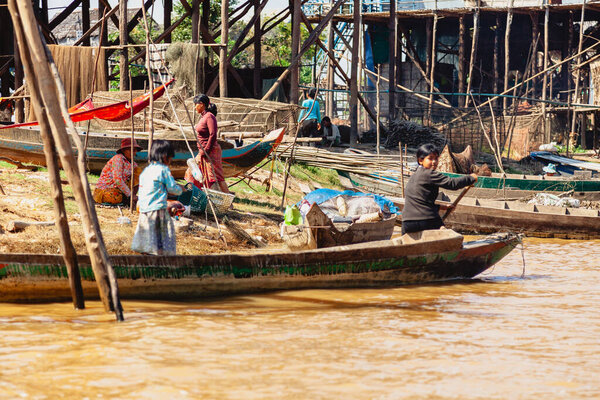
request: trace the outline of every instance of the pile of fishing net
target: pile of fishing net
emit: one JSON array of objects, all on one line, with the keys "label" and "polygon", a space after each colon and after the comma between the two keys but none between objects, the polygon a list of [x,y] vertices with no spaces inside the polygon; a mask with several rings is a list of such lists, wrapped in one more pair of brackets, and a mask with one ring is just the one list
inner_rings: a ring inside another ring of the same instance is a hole
[{"label": "pile of fishing net", "polygon": [[399,143],[405,144],[410,147],[418,147],[424,144],[431,143],[435,145],[439,149],[443,149],[447,141],[446,137],[434,127],[423,126],[423,125],[410,121],[397,119],[390,121],[386,139],[383,141],[385,148],[394,149],[398,147]]}]

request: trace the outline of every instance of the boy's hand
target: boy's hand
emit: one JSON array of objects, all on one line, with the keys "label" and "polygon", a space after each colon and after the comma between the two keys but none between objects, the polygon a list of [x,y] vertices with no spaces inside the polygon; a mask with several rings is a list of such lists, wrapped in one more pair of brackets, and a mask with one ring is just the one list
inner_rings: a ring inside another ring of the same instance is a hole
[{"label": "boy's hand", "polygon": [[168,201],[167,209],[170,215],[173,217],[177,215],[181,215],[185,210],[184,206],[181,202],[177,201]]},{"label": "boy's hand", "polygon": [[475,179],[475,182],[477,182],[478,178],[477,174],[473,173],[472,173],[469,175]]}]

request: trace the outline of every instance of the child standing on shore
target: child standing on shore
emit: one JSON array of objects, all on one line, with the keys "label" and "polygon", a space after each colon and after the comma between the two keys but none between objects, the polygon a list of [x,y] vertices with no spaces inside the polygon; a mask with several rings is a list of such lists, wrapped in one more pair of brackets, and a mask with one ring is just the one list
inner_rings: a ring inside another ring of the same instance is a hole
[{"label": "child standing on shore", "polygon": [[140,215],[135,233],[132,242],[131,249],[140,253],[158,255],[176,255],[176,242],[174,224],[170,215],[177,209],[184,206],[177,202],[167,204],[167,194],[177,195],[181,194],[183,190],[181,186],[176,183],[168,167],[174,155],[174,150],[167,140],[154,140],[150,151],[149,164],[140,175],[138,198],[138,204]]},{"label": "child standing on shore", "polygon": [[435,203],[440,187],[449,190],[456,190],[474,184],[477,180],[477,175],[473,174],[457,178],[452,178],[435,171],[438,164],[439,150],[432,144],[425,144],[418,148],[416,156],[419,165],[407,184],[405,194],[405,203],[402,212],[402,234],[407,233],[438,229],[444,225],[439,213],[440,208],[447,209],[450,207],[436,205]]}]

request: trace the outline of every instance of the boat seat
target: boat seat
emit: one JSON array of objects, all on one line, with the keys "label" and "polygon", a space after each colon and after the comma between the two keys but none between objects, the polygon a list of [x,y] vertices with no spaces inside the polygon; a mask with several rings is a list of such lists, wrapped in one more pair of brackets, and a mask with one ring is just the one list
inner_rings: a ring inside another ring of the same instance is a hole
[{"label": "boat seat", "polygon": [[443,252],[458,250],[462,248],[464,237],[460,234],[450,229],[443,228],[438,230],[429,230],[411,233],[406,233],[399,238],[392,239],[393,245],[410,245],[423,246],[423,251],[428,253]]}]

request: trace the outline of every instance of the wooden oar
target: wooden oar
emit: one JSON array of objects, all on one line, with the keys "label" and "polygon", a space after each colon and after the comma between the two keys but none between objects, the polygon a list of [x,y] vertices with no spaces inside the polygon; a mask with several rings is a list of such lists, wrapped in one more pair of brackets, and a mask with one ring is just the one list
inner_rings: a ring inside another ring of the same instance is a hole
[{"label": "wooden oar", "polygon": [[470,185],[470,186],[465,187],[458,197],[457,197],[451,205],[446,211],[442,218],[442,221],[445,221],[446,219],[450,214],[456,207],[458,204],[466,194],[473,186],[474,185]]}]

